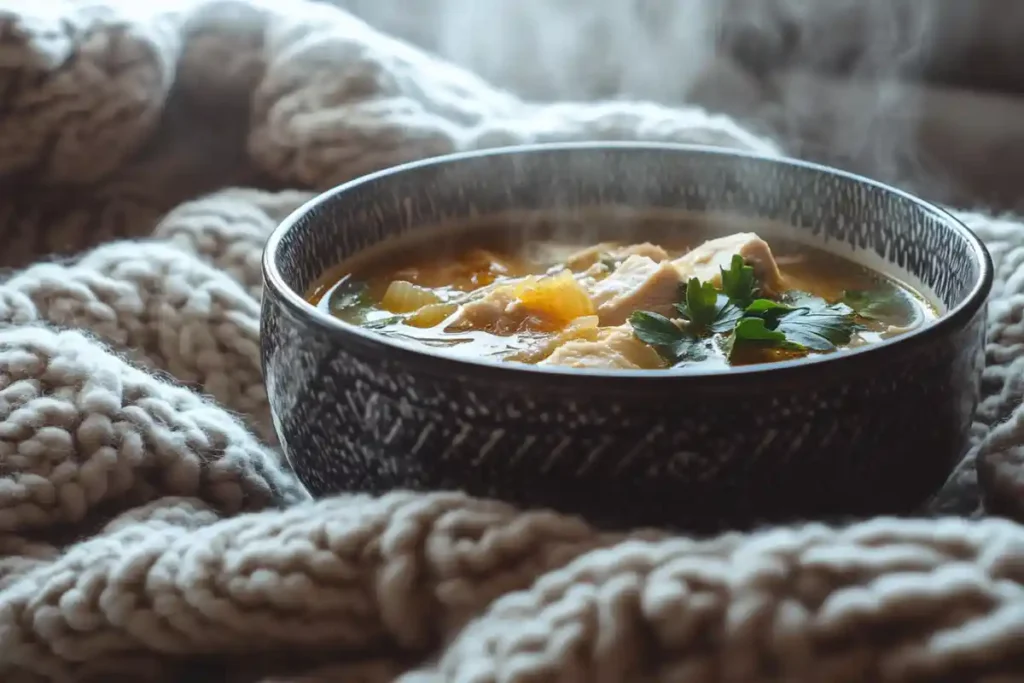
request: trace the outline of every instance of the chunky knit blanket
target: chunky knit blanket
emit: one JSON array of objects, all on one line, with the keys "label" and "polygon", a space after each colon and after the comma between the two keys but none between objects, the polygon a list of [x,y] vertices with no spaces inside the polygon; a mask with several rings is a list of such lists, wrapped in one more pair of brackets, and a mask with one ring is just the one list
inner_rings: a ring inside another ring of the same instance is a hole
[{"label": "chunky knit blanket", "polygon": [[1006,519],[1024,512],[1024,243],[1024,224],[974,213],[961,213],[990,246],[997,268],[984,387],[971,453],[929,510],[917,520],[874,519],[837,529],[815,524],[697,540],[646,530],[624,535],[598,532],[579,519],[444,492],[310,500],[276,450],[257,354],[261,247],[275,223],[314,191],[382,167],[440,153],[520,142],[612,138],[700,142],[781,154],[778,146],[704,110],[632,103],[531,105],[325,4],[206,0],[151,9],[73,0],[0,5],[0,261],[9,268],[0,281],[0,681],[440,682],[495,683],[674,681],[1024,681],[1024,527]]}]

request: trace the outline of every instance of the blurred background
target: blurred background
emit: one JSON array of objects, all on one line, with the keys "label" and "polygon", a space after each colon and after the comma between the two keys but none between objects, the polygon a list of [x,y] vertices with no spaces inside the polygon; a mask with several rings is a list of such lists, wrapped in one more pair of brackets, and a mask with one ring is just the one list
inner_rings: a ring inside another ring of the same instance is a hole
[{"label": "blurred background", "polygon": [[781,140],[791,154],[836,165],[905,187],[936,201],[965,206],[986,205],[999,210],[1024,210],[1016,176],[1024,166],[1024,4],[1007,0],[324,0],[346,8],[375,26],[468,67],[499,85],[532,100],[645,99],[669,104],[688,102],[735,116],[749,127]]}]

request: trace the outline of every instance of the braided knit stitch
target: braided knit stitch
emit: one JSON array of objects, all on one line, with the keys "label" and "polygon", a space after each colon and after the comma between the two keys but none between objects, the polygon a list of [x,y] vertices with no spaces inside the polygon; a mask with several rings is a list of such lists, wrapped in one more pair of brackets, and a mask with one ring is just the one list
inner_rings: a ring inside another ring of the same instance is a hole
[{"label": "braided knit stitch", "polygon": [[1013,218],[961,213],[989,246],[996,266],[984,395],[974,427],[972,450],[932,509],[954,515],[925,520],[870,519],[843,529],[812,525],[693,540],[652,531],[602,534],[578,519],[443,492],[309,500],[276,451],[258,364],[259,251],[275,223],[319,189],[392,164],[440,153],[522,142],[586,139],[637,139],[709,143],[779,155],[777,146],[706,110],[627,102],[534,105],[379,32],[327,3],[194,0],[166,10],[70,0],[0,12],[0,237],[0,265],[12,268],[0,282],[0,681],[7,683],[99,681],[277,683],[494,683],[1019,681],[1024,673],[1024,525],[978,514],[979,486],[990,509],[1024,520],[1024,225]]}]

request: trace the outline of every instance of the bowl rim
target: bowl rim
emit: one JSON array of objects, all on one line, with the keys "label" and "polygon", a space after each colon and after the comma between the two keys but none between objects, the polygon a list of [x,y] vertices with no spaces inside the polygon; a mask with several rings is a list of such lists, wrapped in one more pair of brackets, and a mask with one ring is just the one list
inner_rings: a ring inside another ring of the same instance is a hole
[{"label": "bowl rim", "polygon": [[[910,193],[871,178],[818,163],[717,146],[674,143],[618,141],[588,141],[514,145],[440,155],[389,167],[351,180],[317,194],[290,213],[275,227],[265,244],[261,260],[265,298],[271,296],[297,318],[305,320],[323,332],[400,362],[419,364],[431,374],[447,375],[471,373],[479,377],[494,375],[494,380],[545,381],[558,378],[568,382],[607,382],[646,384],[684,381],[695,384],[761,380],[769,372],[773,382],[812,376],[829,367],[846,367],[885,360],[895,352],[911,352],[966,325],[986,302],[994,280],[994,268],[988,249],[970,228],[949,212]],[[275,261],[282,240],[310,211],[355,188],[416,169],[453,164],[478,158],[562,151],[672,152],[733,158],[801,168],[868,185],[898,196],[937,218],[968,242],[981,271],[972,289],[960,303],[923,328],[870,345],[842,352],[732,368],[633,370],[605,370],[516,364],[483,358],[462,358],[431,347],[387,337],[342,321],[317,308],[287,284]]]}]

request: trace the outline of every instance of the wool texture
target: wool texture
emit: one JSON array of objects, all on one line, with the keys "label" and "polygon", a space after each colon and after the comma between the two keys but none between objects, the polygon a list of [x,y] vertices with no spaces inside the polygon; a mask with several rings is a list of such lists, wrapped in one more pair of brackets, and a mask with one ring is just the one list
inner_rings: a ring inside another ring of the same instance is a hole
[{"label": "wool texture", "polygon": [[697,540],[655,531],[605,534],[577,518],[444,492],[347,495],[313,502],[288,469],[276,445],[259,366],[260,255],[274,225],[318,190],[391,165],[437,154],[527,142],[606,139],[693,142],[780,155],[781,146],[705,109],[632,102],[531,104],[324,3],[205,0],[162,6],[69,0],[0,10],[0,265],[7,269],[0,281],[0,682],[227,681],[234,683],[492,683],[1021,681],[1024,677],[1024,525],[1024,437],[1024,226],[1016,218],[958,212],[989,246],[996,266],[982,400],[964,462],[919,520],[872,519],[841,527],[807,524]]}]

